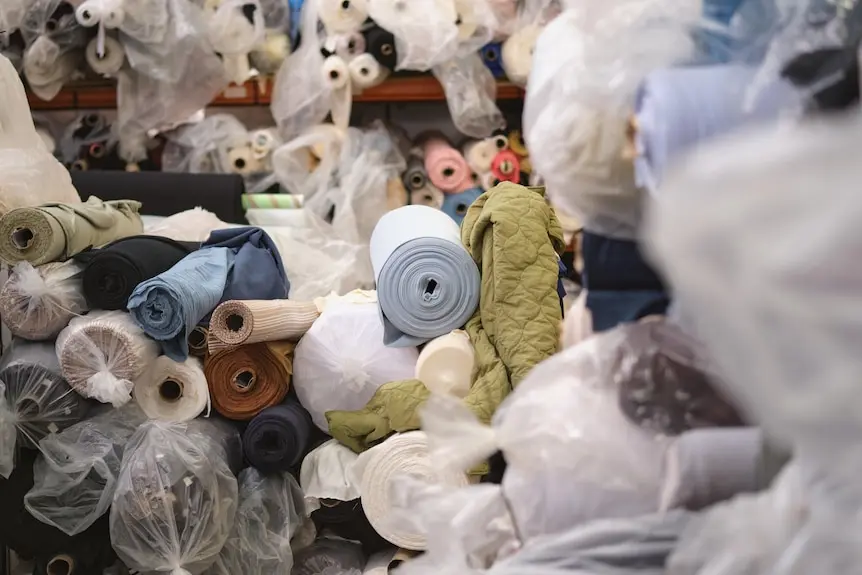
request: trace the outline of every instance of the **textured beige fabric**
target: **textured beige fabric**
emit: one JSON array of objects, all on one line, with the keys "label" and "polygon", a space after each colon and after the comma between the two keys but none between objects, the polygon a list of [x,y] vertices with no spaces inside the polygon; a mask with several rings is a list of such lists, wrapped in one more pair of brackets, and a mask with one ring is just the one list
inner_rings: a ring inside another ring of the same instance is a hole
[{"label": "textured beige fabric", "polygon": [[209,353],[213,354],[242,345],[263,342],[289,340],[296,341],[305,334],[320,314],[316,305],[312,302],[299,302],[288,300],[255,300],[253,301],[230,301],[220,304],[213,313],[207,340]]}]

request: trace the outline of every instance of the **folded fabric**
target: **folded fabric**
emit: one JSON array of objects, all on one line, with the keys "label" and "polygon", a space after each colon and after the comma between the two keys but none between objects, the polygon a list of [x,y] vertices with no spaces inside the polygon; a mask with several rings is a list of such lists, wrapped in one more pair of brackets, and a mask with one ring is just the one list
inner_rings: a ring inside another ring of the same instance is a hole
[{"label": "folded fabric", "polygon": [[581,241],[581,248],[583,260],[583,271],[584,287],[589,290],[642,291],[664,291],[665,287],[660,277],[644,259],[636,241],[615,239],[583,230]]},{"label": "folded fabric", "polygon": [[205,362],[204,367],[214,409],[228,419],[243,421],[250,420],[268,407],[276,405],[283,401],[288,392],[293,368],[293,353],[295,344],[291,342],[268,342],[247,345],[231,350],[208,356]]},{"label": "folded fabric", "polygon": [[165,355],[176,361],[184,361],[188,356],[188,336],[201,320],[215,308],[221,298],[234,262],[234,253],[227,248],[209,248],[192,253],[167,271],[138,285],[134,290],[128,301],[129,312],[138,325],[151,337],[160,342]]},{"label": "folded fabric", "polygon": [[375,275],[379,303],[384,325],[384,341],[386,345],[402,347],[417,345],[461,327],[473,313],[478,305],[480,281],[479,270],[461,243],[458,227],[447,215],[426,206],[407,206],[385,214],[377,223],[370,241],[371,260]]},{"label": "folded fabric", "polygon": [[56,336],[69,322],[74,316],[85,313],[88,308],[83,292],[81,276],[82,267],[73,261],[61,263],[48,264],[35,268],[29,262],[21,262],[14,267],[8,279],[0,291],[0,317],[13,335],[24,339],[37,341],[50,339]]},{"label": "folded fabric", "polygon": [[659,291],[625,291],[597,290],[589,289],[587,293],[586,305],[592,317],[592,332],[606,331],[623,323],[634,322],[645,317],[653,315],[663,315],[670,304],[669,296],[665,292]]},{"label": "folded fabric", "polygon": [[313,424],[308,413],[298,402],[289,399],[284,403],[265,409],[252,419],[243,434],[243,444],[245,457],[253,467],[264,473],[284,472],[289,471],[300,463],[308,451],[312,436]]},{"label": "folded fabric", "polygon": [[463,192],[455,194],[445,194],[441,211],[449,216],[454,222],[460,226],[465,216],[470,205],[484,193],[482,187],[472,188]]},{"label": "folded fabric", "polygon": [[141,235],[120,239],[100,249],[86,251],[76,255],[74,259],[86,265],[83,276],[84,293],[91,308],[106,310],[125,310],[129,298],[134,290],[139,284],[168,270],[189,254],[198,249],[199,244],[188,242],[178,242],[165,237]]},{"label": "folded fabric", "polygon": [[36,266],[51,262],[66,260],[90,247],[103,245],[118,239],[143,233],[143,226],[139,213],[141,202],[126,200],[103,202],[95,197],[90,197],[86,203],[72,204],[47,204],[32,208],[18,208],[7,213],[0,220],[0,260],[10,264],[25,260]]},{"label": "folded fabric", "polygon": [[160,356],[150,365],[148,370],[134,383],[134,395],[137,402],[150,419],[175,422],[183,422],[191,420],[202,414],[210,404],[209,389],[201,362],[197,357],[190,357],[183,362],[177,362],[166,356]]},{"label": "folded fabric", "polygon": [[232,266],[220,301],[239,300],[261,300],[286,299],[290,287],[279,250],[268,234],[256,226],[214,230],[207,241],[202,244],[202,249],[225,248],[230,249],[234,257]]},{"label": "folded fabric", "polygon": [[84,316],[73,319],[57,338],[56,350],[64,375],[72,387],[83,396],[118,407],[130,401],[134,381],[155,361],[159,354],[158,344],[146,336],[126,312],[113,312],[97,311]]},{"label": "folded fabric", "polygon": [[[470,208],[461,229],[461,240],[482,270],[482,294],[479,309],[465,326],[476,353],[476,366],[470,391],[464,401],[479,419],[487,423],[513,386],[517,386],[532,368],[557,350],[562,315],[556,290],[559,269],[557,256],[566,248],[562,230],[553,210],[539,191],[505,182],[479,198]],[[352,412],[327,412],[331,435],[356,451],[361,451],[380,441],[394,431],[406,431],[419,428],[418,407],[427,399],[429,392],[419,380],[389,382],[380,388],[364,409]]]},{"label": "folded fabric", "polygon": [[290,300],[255,300],[253,301],[227,301],[219,305],[213,313],[209,326],[207,344],[209,353],[212,354],[241,345],[261,342],[287,340],[298,341],[308,330],[320,314],[314,302],[298,302]]}]

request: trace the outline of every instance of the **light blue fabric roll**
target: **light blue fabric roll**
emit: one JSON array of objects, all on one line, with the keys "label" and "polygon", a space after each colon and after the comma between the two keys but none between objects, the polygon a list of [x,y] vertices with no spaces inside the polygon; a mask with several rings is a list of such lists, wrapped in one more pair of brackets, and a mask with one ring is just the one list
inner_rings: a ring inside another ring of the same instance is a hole
[{"label": "light blue fabric roll", "polygon": [[384,345],[396,347],[416,346],[463,326],[477,309],[481,289],[479,269],[461,242],[458,225],[443,212],[427,206],[411,205],[391,211],[382,217],[375,228],[370,241],[371,258],[377,284],[378,301],[384,326]]},{"label": "light blue fabric roll", "polygon": [[165,355],[177,362],[185,361],[188,357],[188,333],[208,314],[216,307],[222,296],[235,257],[231,249],[213,247],[192,253],[167,271],[138,285],[129,298],[128,309],[135,322],[151,337],[160,342]]},{"label": "light blue fabric roll", "polygon": [[472,188],[463,192],[455,194],[445,194],[443,204],[441,210],[448,215],[460,226],[466,214],[468,207],[480,196],[484,193],[484,189],[480,188]]}]

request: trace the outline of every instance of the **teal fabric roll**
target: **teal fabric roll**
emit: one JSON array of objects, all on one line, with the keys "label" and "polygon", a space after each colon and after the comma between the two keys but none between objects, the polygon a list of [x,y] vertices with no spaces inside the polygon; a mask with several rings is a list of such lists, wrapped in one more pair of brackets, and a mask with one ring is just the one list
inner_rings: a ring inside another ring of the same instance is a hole
[{"label": "teal fabric roll", "polygon": [[374,269],[380,310],[384,325],[384,344],[393,347],[405,347],[418,345],[463,326],[477,308],[481,289],[479,269],[461,242],[459,226],[443,212],[426,206],[411,205],[389,212],[380,219],[372,235],[370,245],[372,264]]}]

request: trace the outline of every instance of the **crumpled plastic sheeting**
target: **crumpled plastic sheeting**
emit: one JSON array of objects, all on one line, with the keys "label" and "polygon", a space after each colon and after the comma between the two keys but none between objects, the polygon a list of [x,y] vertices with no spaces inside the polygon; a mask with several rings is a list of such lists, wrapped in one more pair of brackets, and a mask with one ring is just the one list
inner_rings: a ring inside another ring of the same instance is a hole
[{"label": "crumpled plastic sheeting", "polygon": [[444,88],[451,117],[456,128],[465,135],[476,138],[490,137],[495,131],[505,127],[505,119],[496,104],[497,85],[493,75],[477,53],[473,53],[466,56],[448,61],[433,68],[433,72]]},{"label": "crumpled plastic sheeting", "polygon": [[534,64],[527,89],[523,125],[534,169],[544,177],[549,199],[564,211],[578,216],[586,229],[612,237],[635,238],[640,219],[640,195],[635,186],[631,161],[623,159],[627,121],[640,80],[651,70],[691,58],[696,48],[688,32],[700,17],[696,3],[677,0],[587,0],[567,9],[544,29],[536,46]]},{"label": "crumpled plastic sheeting", "polygon": [[270,575],[289,572],[293,564],[291,541],[304,524],[305,514],[302,491],[295,479],[287,473],[264,476],[254,468],[247,468],[241,472],[238,478],[239,488],[239,501],[234,529],[215,563],[206,575]]},{"label": "crumpled plastic sheeting", "polygon": [[7,0],[4,2],[0,3],[0,53],[10,59],[17,70],[21,70],[24,46],[23,36],[17,43],[12,34],[18,33],[23,20],[28,0]]},{"label": "crumpled plastic sheeting", "polygon": [[[240,85],[250,78],[252,73],[249,56],[253,49],[265,40],[265,23],[262,9],[258,0],[219,0],[219,4],[209,3],[207,7],[212,7],[208,19],[208,39],[214,50],[221,55],[226,76],[231,81]],[[246,13],[247,6],[253,7]],[[250,13],[251,17],[246,16]]]},{"label": "crumpled plastic sheeting", "polygon": [[197,123],[183,126],[172,132],[167,134],[168,141],[163,154],[163,170],[169,172],[198,173],[223,173],[227,172],[222,163],[222,155],[220,150],[248,141],[248,130],[233,114],[215,114]]}]

